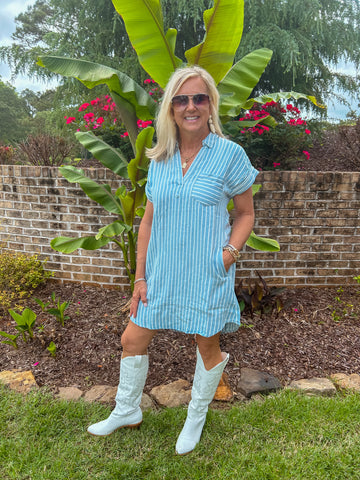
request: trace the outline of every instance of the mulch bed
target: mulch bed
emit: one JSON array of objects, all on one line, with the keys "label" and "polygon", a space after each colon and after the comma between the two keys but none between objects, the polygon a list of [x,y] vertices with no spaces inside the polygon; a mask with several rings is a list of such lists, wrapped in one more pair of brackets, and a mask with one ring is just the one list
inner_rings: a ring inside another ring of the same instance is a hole
[{"label": "mulch bed", "polygon": [[[281,295],[286,307],[279,314],[243,315],[243,326],[235,333],[221,336],[221,348],[230,354],[230,360],[226,370],[229,375],[232,388],[236,391],[241,368],[248,367],[267,372],[276,376],[284,385],[295,379],[326,376],[334,372],[360,373],[360,286],[344,286],[344,291],[339,293],[337,288],[306,288],[285,290]],[[50,300],[52,291],[63,301],[68,300],[72,302],[66,312],[70,317],[63,328],[52,316],[43,313],[38,305],[31,299],[27,305],[37,313],[37,326],[44,325],[42,330],[36,329],[34,340],[25,344],[20,338],[18,350],[0,343],[0,370],[15,369],[32,370],[38,384],[47,386],[55,391],[61,386],[76,386],[85,391],[97,384],[117,386],[121,353],[120,337],[128,321],[128,313],[123,311],[130,295],[119,291],[72,284],[61,284],[49,281],[46,285],[39,287],[34,296],[44,301]],[[150,347],[150,368],[145,391],[149,392],[154,386],[171,382],[180,378],[192,381],[195,363],[195,344],[193,336],[175,332],[164,331],[157,334]],[[0,330],[15,333],[11,316],[0,317]],[[57,348],[55,358],[45,349],[53,340]],[[341,318],[337,320],[333,313],[335,307],[341,314]]]}]

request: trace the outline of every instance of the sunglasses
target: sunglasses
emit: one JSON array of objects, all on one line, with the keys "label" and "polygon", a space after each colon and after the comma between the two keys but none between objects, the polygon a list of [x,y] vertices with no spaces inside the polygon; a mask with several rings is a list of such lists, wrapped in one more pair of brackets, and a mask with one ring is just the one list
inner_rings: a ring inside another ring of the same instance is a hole
[{"label": "sunglasses", "polygon": [[191,97],[193,105],[197,107],[205,106],[209,104],[209,96],[210,95],[198,93],[200,94],[188,95],[177,95],[172,98],[171,102],[173,107],[177,109],[185,109],[188,105]]}]

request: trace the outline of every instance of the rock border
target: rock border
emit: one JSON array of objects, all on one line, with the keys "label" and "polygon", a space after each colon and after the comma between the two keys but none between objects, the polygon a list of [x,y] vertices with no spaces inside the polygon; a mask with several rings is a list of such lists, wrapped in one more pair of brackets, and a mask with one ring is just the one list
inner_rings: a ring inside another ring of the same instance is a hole
[{"label": "rock border", "polygon": [[[355,373],[351,374],[337,373],[333,374],[328,378],[313,378],[296,380],[283,387],[278,379],[267,373],[249,368],[242,368],[240,380],[237,386],[238,392],[233,392],[230,387],[228,376],[225,372],[221,379],[213,401],[212,406],[231,403],[235,401],[248,401],[254,396],[267,394],[278,391],[284,388],[300,391],[308,396],[334,396],[338,390],[352,391],[360,394],[360,375]],[[171,383],[154,387],[148,395],[144,393],[140,404],[143,410],[164,407],[175,407],[188,404],[191,397],[191,385],[185,380],[180,379]],[[76,401],[82,399],[88,402],[98,402],[106,404],[114,404],[117,387],[105,385],[95,385],[85,393],[77,387],[59,387],[54,397],[69,401]],[[39,389],[31,370],[25,371],[15,369],[0,372],[0,381],[12,390],[25,394],[34,389]]]}]

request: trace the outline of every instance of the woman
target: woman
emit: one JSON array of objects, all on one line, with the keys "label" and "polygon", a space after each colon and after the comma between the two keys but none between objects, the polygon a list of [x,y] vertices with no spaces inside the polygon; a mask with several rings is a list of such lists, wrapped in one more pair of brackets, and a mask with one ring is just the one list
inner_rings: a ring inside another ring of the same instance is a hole
[{"label": "woman", "polygon": [[[109,435],[118,428],[139,426],[143,416],[139,407],[148,369],[147,348],[158,329],[172,329],[195,335],[197,346],[197,361],[187,419],[176,445],[176,452],[181,455],[191,452],[199,442],[209,404],[212,400],[229,356],[220,350],[219,339],[220,333],[235,332],[240,324],[240,311],[234,292],[235,262],[253,227],[254,217],[251,186],[258,172],[254,169],[240,146],[224,138],[218,118],[219,95],[212,77],[200,67],[192,66],[177,70],[171,78],[165,91],[157,120],[157,145],[146,153],[151,159],[146,190],[148,202],[139,230],[136,277],[130,309],[130,321],[121,338],[123,350],[120,372],[120,381],[116,398],[116,406],[109,418],[89,427],[88,432],[94,435]],[[234,203],[235,217],[231,230],[226,206],[232,198]]]}]

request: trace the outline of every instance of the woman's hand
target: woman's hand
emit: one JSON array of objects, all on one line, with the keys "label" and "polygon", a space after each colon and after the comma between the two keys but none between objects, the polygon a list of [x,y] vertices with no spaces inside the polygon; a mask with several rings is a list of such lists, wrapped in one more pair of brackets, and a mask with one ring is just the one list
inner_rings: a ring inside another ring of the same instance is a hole
[{"label": "woman's hand", "polygon": [[224,267],[227,273],[232,264],[234,263],[234,259],[230,253],[226,250],[224,250],[223,253],[223,261]]},{"label": "woman's hand", "polygon": [[130,306],[130,315],[134,318],[136,318],[138,307],[138,306],[140,299],[143,303],[146,308],[147,306],[147,285],[145,280],[141,280],[135,284],[133,293]]}]

